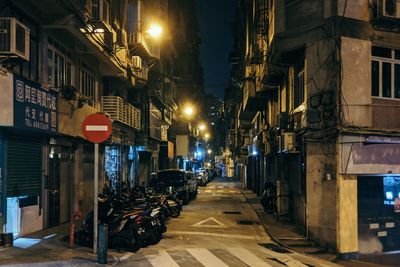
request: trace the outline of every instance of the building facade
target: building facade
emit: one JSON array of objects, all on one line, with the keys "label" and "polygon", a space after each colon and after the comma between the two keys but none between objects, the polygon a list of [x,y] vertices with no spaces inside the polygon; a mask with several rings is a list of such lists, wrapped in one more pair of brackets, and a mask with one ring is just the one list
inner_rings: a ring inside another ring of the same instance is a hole
[{"label": "building facade", "polygon": [[[23,0],[5,2],[0,12],[0,38],[3,44],[0,48],[0,86],[2,111],[0,117],[0,231],[19,236],[70,221],[73,212],[80,211],[84,214],[93,209],[93,198],[94,150],[93,145],[85,140],[81,130],[82,121],[90,114],[103,113],[112,120],[112,136],[100,146],[100,171],[99,192],[106,183],[118,192],[124,184],[132,185],[148,181],[151,172],[165,167],[170,167],[175,156],[173,139],[168,137],[168,128],[178,113],[174,81],[179,79],[167,73],[174,73],[175,66],[166,67],[173,57],[163,52],[171,39],[154,40],[146,31],[153,22],[159,22],[168,34],[168,19],[175,19],[171,14],[173,1],[108,0],[64,1],[37,1]],[[168,51],[175,50],[169,46]]]},{"label": "building facade", "polygon": [[398,215],[399,191],[398,177],[399,120],[395,115],[399,109],[397,55],[399,34],[396,25],[400,16],[396,12],[396,1],[383,0],[369,1],[291,1],[282,1],[238,1],[236,32],[238,36],[231,58],[234,79],[230,89],[240,94],[241,102],[231,108],[230,137],[234,145],[232,149],[237,160],[243,167],[239,171],[246,186],[260,194],[265,180],[274,183],[278,192],[276,214],[278,218],[286,218],[299,226],[307,235],[321,243],[336,249],[341,258],[353,258],[366,251],[363,243],[378,244],[376,251],[399,249],[398,237],[399,221]]}]

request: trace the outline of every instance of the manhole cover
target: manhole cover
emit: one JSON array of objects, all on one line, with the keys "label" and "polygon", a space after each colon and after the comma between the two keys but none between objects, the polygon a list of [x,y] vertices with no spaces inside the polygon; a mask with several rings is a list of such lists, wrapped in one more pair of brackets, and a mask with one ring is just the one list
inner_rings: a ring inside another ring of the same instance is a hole
[{"label": "manhole cover", "polygon": [[260,243],[259,245],[270,250],[280,253],[290,253],[292,252],[278,245],[271,243]]},{"label": "manhole cover", "polygon": [[258,226],[259,222],[247,220],[240,220],[236,222],[241,225],[250,225],[257,224]]},{"label": "manhole cover", "polygon": [[225,211],[222,213],[227,214],[241,214],[241,212],[237,211]]}]

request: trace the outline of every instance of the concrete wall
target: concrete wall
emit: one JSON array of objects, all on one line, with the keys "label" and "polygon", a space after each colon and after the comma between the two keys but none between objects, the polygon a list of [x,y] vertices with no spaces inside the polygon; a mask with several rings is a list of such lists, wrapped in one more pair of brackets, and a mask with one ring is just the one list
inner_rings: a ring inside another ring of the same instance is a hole
[{"label": "concrete wall", "polygon": [[369,21],[370,19],[369,5],[369,0],[337,0],[337,14],[340,16],[344,16],[349,18],[353,18],[358,20]]},{"label": "concrete wall", "polygon": [[341,100],[343,120],[342,122],[344,126],[372,127],[371,104],[371,42],[363,40],[345,37],[341,37],[341,54],[343,73],[342,92],[342,96]]},{"label": "concrete wall", "polygon": [[14,89],[13,84],[13,75],[10,73],[5,74],[7,75],[0,74],[0,105],[1,109],[0,116],[0,126],[13,126],[14,115],[13,110],[14,112],[13,103],[13,93]]},{"label": "concrete wall", "polygon": [[357,195],[357,176],[353,175],[343,175],[339,174],[337,177],[337,251],[341,257],[346,258],[348,254],[353,254],[358,252],[358,222]]},{"label": "concrete wall", "polygon": [[372,98],[372,127],[377,129],[400,130],[400,118],[398,115],[400,111],[400,104],[398,99],[394,99]]},{"label": "concrete wall", "polygon": [[69,101],[59,98],[59,126],[58,124],[59,133],[75,137],[83,137],[81,126],[84,119],[89,115],[100,111],[89,105],[85,105],[81,108],[77,108],[77,101]]},{"label": "concrete wall", "polygon": [[[290,30],[299,27],[300,25],[303,26],[307,24],[312,24],[322,19],[324,14],[324,0],[304,0],[302,1],[294,1],[293,4],[286,4],[285,9],[285,30]],[[295,13],[297,15],[291,15]],[[281,1],[284,2],[286,1]]]},{"label": "concrete wall", "polygon": [[323,244],[335,247],[336,243],[336,209],[336,183],[335,178],[329,181],[324,178],[325,169],[325,165],[328,164],[335,166],[336,162],[335,155],[335,144],[325,145],[318,143],[307,143],[307,161],[306,165],[307,173],[307,180],[306,184],[307,192],[307,204],[308,214],[309,234],[311,238]]}]

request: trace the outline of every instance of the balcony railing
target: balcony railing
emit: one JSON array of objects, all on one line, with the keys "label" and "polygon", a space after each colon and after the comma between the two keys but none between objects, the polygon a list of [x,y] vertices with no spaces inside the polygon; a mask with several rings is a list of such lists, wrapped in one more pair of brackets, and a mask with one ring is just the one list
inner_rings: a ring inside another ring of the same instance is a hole
[{"label": "balcony railing", "polygon": [[124,100],[120,97],[116,96],[102,96],[102,103],[101,107],[103,112],[110,114],[110,119],[123,123],[135,129],[140,130],[141,128],[141,115],[140,110],[131,105]]}]

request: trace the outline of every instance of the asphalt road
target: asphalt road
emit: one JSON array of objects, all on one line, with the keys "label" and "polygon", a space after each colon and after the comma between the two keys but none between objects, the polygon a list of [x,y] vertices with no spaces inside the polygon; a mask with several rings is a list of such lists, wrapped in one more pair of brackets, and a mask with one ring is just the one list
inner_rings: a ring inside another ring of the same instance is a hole
[{"label": "asphalt road", "polygon": [[[168,221],[168,229],[160,243],[156,245],[141,249],[135,253],[119,252],[109,249],[107,266],[164,267],[197,267],[201,266],[210,267],[224,267],[228,266],[239,267],[284,266],[295,267],[340,266],[329,262],[288,251],[280,247],[271,240],[260,223],[254,210],[240,190],[240,184],[236,181],[221,178],[215,180],[206,187],[201,187],[197,199],[186,205],[180,217]],[[25,238],[31,243],[27,247],[22,247],[0,248],[0,266],[104,266],[97,263],[97,255],[93,254],[90,248],[78,246],[69,249],[68,243],[61,238],[69,228],[68,223],[57,227],[44,230],[30,235]],[[22,238],[18,240],[14,243],[21,242]]]},{"label": "asphalt road", "polygon": [[195,267],[199,266],[214,267],[232,266],[236,267],[253,266],[288,266],[292,267],[309,266],[340,266],[328,262],[283,250],[271,240],[260,223],[255,212],[247,202],[240,189],[240,184],[230,179],[217,179],[205,187],[201,187],[197,199],[187,205],[179,218],[171,219],[168,224],[168,230],[165,234],[163,240],[157,245],[142,249],[136,253],[126,253],[119,256],[114,256],[114,266],[161,267],[178,266],[185,267]]}]

